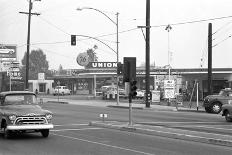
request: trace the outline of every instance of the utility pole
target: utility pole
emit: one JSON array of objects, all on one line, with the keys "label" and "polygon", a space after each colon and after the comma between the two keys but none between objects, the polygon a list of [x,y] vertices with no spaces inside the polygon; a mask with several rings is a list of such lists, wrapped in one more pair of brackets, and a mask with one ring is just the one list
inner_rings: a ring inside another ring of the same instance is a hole
[{"label": "utility pole", "polygon": [[212,23],[209,23],[208,26],[208,95],[211,95],[212,93]]},{"label": "utility pole", "polygon": [[[33,4],[31,1],[32,0],[29,0],[29,11],[27,12],[18,12],[24,14],[28,14],[28,26],[27,41],[27,46],[26,61],[26,72],[25,85],[25,89],[28,90],[29,88],[28,79],[29,81],[29,61],[30,45],[30,31],[31,19],[31,15],[38,15],[36,16],[41,15],[37,13],[33,13],[31,12]],[[34,0],[37,1],[41,1],[39,0]]]},{"label": "utility pole", "polygon": [[150,0],[146,0],[146,79],[145,77],[146,85],[146,94],[145,99],[146,107],[149,108],[150,108],[150,103],[148,99],[148,94],[150,94]]}]

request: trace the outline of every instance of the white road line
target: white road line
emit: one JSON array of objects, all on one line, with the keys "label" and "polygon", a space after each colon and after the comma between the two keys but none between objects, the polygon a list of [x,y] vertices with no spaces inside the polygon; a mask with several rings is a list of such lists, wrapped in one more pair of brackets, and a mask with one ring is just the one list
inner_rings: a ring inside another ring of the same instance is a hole
[{"label": "white road line", "polygon": [[220,128],[208,126],[194,126],[196,127],[205,128],[214,129],[225,130],[226,131],[227,130],[232,131],[232,129]]},{"label": "white road line", "polygon": [[53,125],[58,127],[59,126],[86,126],[90,124],[63,124],[61,125]]},{"label": "white road line", "polygon": [[79,131],[88,130],[92,130],[103,129],[101,128],[84,128],[80,129],[65,129],[53,130],[49,130],[54,132],[63,131]]},{"label": "white road line", "polygon": [[198,124],[206,124],[210,123],[214,124],[218,124],[220,122],[196,122],[192,121],[194,122],[136,122],[139,124],[156,124],[154,123],[161,124],[179,124],[177,123],[182,124],[193,124],[191,123]]},{"label": "white road line", "polygon": [[104,146],[118,149],[132,152],[146,155],[156,155],[154,154],[144,152],[131,149],[127,148],[120,147],[118,146],[110,145],[98,142],[86,140],[86,139],[77,138],[69,136],[62,135],[51,133],[54,135],[61,137],[70,139],[75,140],[81,141],[94,144],[100,145]]}]

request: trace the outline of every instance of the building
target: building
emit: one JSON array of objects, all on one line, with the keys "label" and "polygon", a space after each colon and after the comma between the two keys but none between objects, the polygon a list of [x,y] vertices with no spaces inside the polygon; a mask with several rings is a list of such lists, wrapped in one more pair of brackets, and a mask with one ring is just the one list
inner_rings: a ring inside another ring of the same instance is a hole
[{"label": "building", "polygon": [[[75,69],[67,70],[66,75],[61,75],[57,74],[49,79],[54,80],[54,87],[58,82],[62,85],[66,85],[71,89],[73,94],[94,94],[99,91],[102,86],[109,85],[116,85],[117,81],[116,82],[117,76],[117,72],[115,67],[104,67],[100,68],[80,69]],[[180,93],[184,92],[188,93],[188,94],[192,92],[193,88],[196,89],[196,82],[199,86],[199,95],[201,99],[208,94],[208,81],[207,83],[208,75],[208,70],[205,68],[193,68],[191,69],[171,69],[171,74],[170,79],[175,80],[175,93]],[[232,87],[231,82],[232,84],[232,68],[214,68],[212,71],[213,89],[213,93],[219,93],[220,89],[228,87]],[[168,80],[168,69],[162,68],[150,67],[150,90],[163,90],[164,80]],[[145,68],[141,67],[136,68],[137,85],[138,89],[145,89]],[[124,88],[122,80],[122,76],[119,76],[119,87]]]}]

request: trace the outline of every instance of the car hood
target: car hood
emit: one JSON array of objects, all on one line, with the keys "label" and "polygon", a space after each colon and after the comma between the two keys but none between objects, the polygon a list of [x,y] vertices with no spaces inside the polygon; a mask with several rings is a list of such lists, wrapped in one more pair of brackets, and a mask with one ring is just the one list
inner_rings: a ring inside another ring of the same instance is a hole
[{"label": "car hood", "polygon": [[209,95],[205,98],[215,98],[222,97],[220,95]]},{"label": "car hood", "polygon": [[4,113],[4,114],[8,115],[12,115],[13,114],[19,116],[34,115],[40,115],[38,116],[44,115],[48,113],[52,113],[50,111],[42,109],[40,106],[36,105],[7,105],[6,107],[5,105],[3,109],[2,107],[2,109]]}]

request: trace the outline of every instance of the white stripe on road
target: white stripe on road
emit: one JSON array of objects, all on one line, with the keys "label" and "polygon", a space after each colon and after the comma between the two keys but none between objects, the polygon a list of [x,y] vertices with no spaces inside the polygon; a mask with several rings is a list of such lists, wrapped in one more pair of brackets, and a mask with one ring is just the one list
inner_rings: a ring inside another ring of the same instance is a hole
[{"label": "white stripe on road", "polygon": [[84,128],[80,129],[65,129],[53,130],[49,130],[54,132],[63,131],[79,131],[88,130],[92,130],[103,129],[101,128]]},{"label": "white stripe on road", "polygon": [[[232,131],[232,129],[222,128],[215,127],[209,126],[193,126],[196,127],[202,128],[215,129],[227,131]],[[231,126],[231,125],[230,124],[230,126]]]},{"label": "white stripe on road", "polygon": [[118,149],[132,152],[146,155],[156,155],[154,154],[144,152],[131,149],[127,148],[120,147],[118,146],[110,145],[98,142],[86,140],[86,139],[77,138],[69,136],[61,135],[53,133],[51,134],[61,137],[70,139],[75,140],[86,142],[90,143],[104,146]]},{"label": "white stripe on road", "polygon": [[136,122],[139,124],[157,124],[155,123],[160,124],[210,124],[208,123],[217,124],[221,122],[196,122],[192,121],[194,122]]},{"label": "white stripe on road", "polygon": [[64,124],[60,125],[53,125],[58,127],[61,126],[88,126],[90,124]]}]

